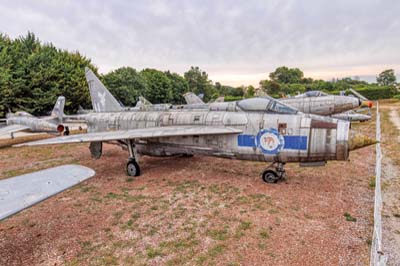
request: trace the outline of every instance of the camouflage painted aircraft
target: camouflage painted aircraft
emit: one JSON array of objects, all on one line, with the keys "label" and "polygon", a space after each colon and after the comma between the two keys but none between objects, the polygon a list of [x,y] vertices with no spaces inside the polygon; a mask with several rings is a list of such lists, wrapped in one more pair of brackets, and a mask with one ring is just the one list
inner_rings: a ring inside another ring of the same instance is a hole
[{"label": "camouflage painted aircraft", "polygon": [[62,124],[63,120],[64,113],[65,97],[61,96],[58,98],[50,116],[41,118],[36,117],[28,113],[23,111],[19,111],[15,113],[11,113],[11,112],[6,115],[6,122],[7,126],[0,128],[0,135],[10,135],[12,139],[15,132],[22,131],[36,132],[57,133],[63,133],[68,136],[70,130]]},{"label": "camouflage painted aircraft", "polygon": [[376,141],[366,136],[357,135],[350,131],[350,122],[330,118],[301,113],[295,109],[271,98],[252,98],[230,103],[226,110],[215,111],[207,109],[172,109],[164,111],[124,111],[96,77],[92,77],[90,84],[91,95],[95,111],[84,116],[88,127],[88,133],[70,136],[66,136],[22,144],[16,146],[26,146],[90,142],[90,152],[94,158],[99,158],[102,153],[102,142],[117,141],[125,144],[129,153],[129,158],[126,167],[127,174],[131,176],[138,176],[142,172],[136,160],[138,155],[162,156],[183,155],[206,155],[233,159],[268,162],[272,164],[263,172],[262,177],[265,182],[276,182],[285,176],[284,164],[298,162],[303,166],[312,166],[323,165],[329,160],[348,160],[350,151],[373,144]]}]

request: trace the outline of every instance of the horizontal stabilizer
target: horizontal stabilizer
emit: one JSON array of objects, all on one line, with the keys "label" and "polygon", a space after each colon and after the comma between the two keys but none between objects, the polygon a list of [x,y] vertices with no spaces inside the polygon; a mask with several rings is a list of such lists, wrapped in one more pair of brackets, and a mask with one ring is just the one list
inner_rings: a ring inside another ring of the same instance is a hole
[{"label": "horizontal stabilizer", "polygon": [[95,175],[94,170],[80,165],[64,165],[10,178],[2,180],[0,180],[0,220],[4,219],[18,212],[42,201],[79,183]]},{"label": "horizontal stabilizer", "polygon": [[116,131],[98,132],[74,135],[60,137],[36,141],[15,145],[16,147],[25,146],[47,145],[56,144],[74,143],[104,141],[131,139],[159,138],[166,137],[188,136],[199,135],[205,135],[238,134],[242,132],[241,130],[233,128],[227,127],[194,126],[172,126],[170,127],[161,127],[125,130]]},{"label": "horizontal stabilizer", "polygon": [[0,136],[9,135],[12,133],[29,129],[30,127],[24,125],[14,124],[16,125],[11,125],[0,128]]}]

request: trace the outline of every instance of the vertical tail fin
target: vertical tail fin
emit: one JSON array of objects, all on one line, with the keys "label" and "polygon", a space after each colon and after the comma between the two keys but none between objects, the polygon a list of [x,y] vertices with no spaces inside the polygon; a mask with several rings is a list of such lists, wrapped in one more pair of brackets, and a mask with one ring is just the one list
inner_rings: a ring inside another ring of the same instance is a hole
[{"label": "vertical tail fin", "polygon": [[51,113],[52,118],[53,117],[57,117],[61,123],[64,116],[65,96],[59,96],[57,100]]},{"label": "vertical tail fin", "polygon": [[107,112],[122,111],[123,109],[116,99],[112,95],[96,76],[90,69],[86,67],[85,70],[85,74],[89,87],[92,103],[93,108],[95,112]]},{"label": "vertical tail fin", "polygon": [[187,104],[205,104],[201,98],[196,95],[192,92],[188,92],[183,95]]}]

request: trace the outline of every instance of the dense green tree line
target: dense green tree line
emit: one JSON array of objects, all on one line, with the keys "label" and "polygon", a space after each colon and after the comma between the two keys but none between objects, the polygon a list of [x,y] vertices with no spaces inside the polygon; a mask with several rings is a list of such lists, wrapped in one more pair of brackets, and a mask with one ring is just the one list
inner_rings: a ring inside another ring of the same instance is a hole
[{"label": "dense green tree line", "polygon": [[22,109],[37,115],[43,115],[52,109],[58,96],[63,95],[67,98],[66,109],[72,111],[77,110],[78,105],[89,106],[90,102],[89,94],[88,90],[81,89],[87,87],[84,72],[84,67],[88,66],[96,72],[96,68],[92,65],[90,60],[79,54],[79,52],[69,52],[55,48],[52,44],[41,44],[32,32],[27,34],[28,35],[12,40],[5,35],[0,35],[0,116],[4,116],[8,108],[14,111]]},{"label": "dense green tree line", "polygon": [[[92,64],[91,60],[75,52],[58,49],[50,43],[41,43],[34,34],[30,32],[26,35],[12,40],[7,35],[0,34],[0,117],[4,116],[8,109],[13,111],[24,110],[36,115],[44,115],[52,109],[56,99],[60,95],[64,95],[66,99],[66,113],[74,113],[80,105],[85,108],[91,108],[89,92],[84,73],[84,67],[90,67],[97,75],[97,68]],[[220,96],[225,96],[226,100],[234,100],[254,96],[257,89],[250,85],[237,87],[227,86],[210,80],[207,73],[199,68],[193,66],[182,76],[176,73],[152,69],[136,70],[130,67],[122,67],[99,77],[120,102],[126,106],[134,106],[139,96],[143,96],[153,103],[170,103],[177,104],[184,103],[183,93],[190,91],[203,96],[204,101],[208,102]],[[392,97],[397,93],[395,72],[390,69],[380,73],[375,84],[369,84],[363,81],[347,78],[328,81],[305,78],[303,73],[300,69],[281,66],[268,75],[268,79],[261,80],[259,84],[259,90],[276,97],[284,95],[301,93],[308,90],[321,90],[334,93],[352,88],[362,91],[374,97]]]}]

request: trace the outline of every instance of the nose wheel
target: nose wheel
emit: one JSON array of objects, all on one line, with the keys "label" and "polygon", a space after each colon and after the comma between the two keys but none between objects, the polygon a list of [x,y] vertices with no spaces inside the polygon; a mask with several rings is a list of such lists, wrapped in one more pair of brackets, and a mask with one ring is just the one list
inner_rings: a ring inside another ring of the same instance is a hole
[{"label": "nose wheel", "polygon": [[285,163],[272,163],[271,165],[267,167],[267,168],[262,174],[262,178],[264,182],[269,183],[276,183],[281,180],[286,178],[286,176],[284,167]]}]

